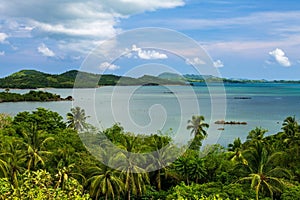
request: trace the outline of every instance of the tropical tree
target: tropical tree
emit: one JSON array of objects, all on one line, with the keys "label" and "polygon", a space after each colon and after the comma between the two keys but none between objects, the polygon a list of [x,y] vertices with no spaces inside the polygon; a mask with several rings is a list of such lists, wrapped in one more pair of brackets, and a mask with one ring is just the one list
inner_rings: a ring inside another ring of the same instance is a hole
[{"label": "tropical tree", "polygon": [[228,152],[230,156],[229,159],[232,161],[237,162],[241,162],[245,164],[247,164],[247,160],[243,157],[243,150],[242,143],[240,139],[241,138],[236,138],[232,144],[231,142],[228,146]]},{"label": "tropical tree", "polygon": [[35,125],[37,130],[41,130],[46,132],[50,134],[53,133],[55,134],[63,130],[66,126],[64,122],[63,121],[63,117],[61,116],[56,112],[51,111],[44,108],[37,108],[37,110],[33,111],[30,113],[26,111],[18,113],[14,118],[13,123],[17,129],[19,129],[20,134],[28,129],[31,129],[33,124]]},{"label": "tropical tree", "polygon": [[0,164],[1,168],[6,176],[10,181],[15,188],[19,187],[18,186],[18,177],[20,173],[24,171],[23,164],[26,161],[25,156],[23,152],[22,151],[20,143],[18,140],[14,140],[16,141],[6,141],[5,147],[2,150],[1,157],[5,157],[2,159],[0,159]]},{"label": "tropical tree", "polygon": [[127,199],[130,200],[131,198],[131,194],[138,196],[141,196],[146,190],[146,186],[149,182],[149,175],[146,171],[142,166],[144,166],[146,161],[144,156],[140,156],[140,154],[138,154],[141,150],[138,142],[136,141],[140,138],[128,135],[124,135],[122,143],[119,146],[121,150],[117,153],[113,161],[117,169],[122,172],[123,182],[125,183],[124,190],[127,191]]},{"label": "tropical tree", "polygon": [[120,195],[124,188],[124,184],[120,176],[120,172],[116,170],[112,169],[105,165],[100,165],[102,166],[96,166],[89,168],[90,178],[89,177],[88,181],[90,184],[90,188],[91,196],[96,197],[94,198],[99,199],[100,195],[104,195],[106,200],[109,198],[107,197],[112,197],[113,200],[117,194]]},{"label": "tropical tree", "polygon": [[208,124],[204,122],[205,120],[204,116],[192,116],[192,120],[188,120],[188,124],[187,129],[190,130],[191,130],[191,134],[194,135],[194,138],[190,146],[191,149],[195,150],[199,150],[200,146],[202,145],[201,141],[207,136],[207,133],[205,129],[209,128],[209,124]]},{"label": "tropical tree", "polygon": [[281,128],[288,137],[288,138],[292,138],[296,136],[295,135],[299,132],[300,132],[300,125],[299,127],[297,120],[296,122],[295,116],[291,117],[292,116],[288,117],[283,121],[282,128]]},{"label": "tropical tree", "polygon": [[269,131],[260,127],[256,127],[255,129],[250,131],[247,137],[247,140],[250,141],[262,141],[264,137],[264,134]]},{"label": "tropical tree", "polygon": [[207,174],[205,168],[204,164],[204,160],[198,156],[195,156],[194,159],[191,160],[190,167],[190,171],[191,177],[196,184],[198,184],[200,180],[204,178],[206,175]]},{"label": "tropical tree", "polygon": [[67,123],[69,128],[73,128],[73,129],[78,131],[82,131],[88,127],[86,121],[86,119],[90,116],[86,116],[85,114],[85,110],[77,106],[78,107],[72,108],[71,107],[71,112],[67,113]]},{"label": "tropical tree", "polygon": [[188,186],[190,184],[191,166],[191,157],[188,156],[188,153],[185,153],[185,154],[178,158],[173,164],[173,166],[175,170],[181,177]]},{"label": "tropical tree", "polygon": [[298,123],[295,119],[295,117],[287,117],[284,121],[282,129],[284,130],[284,142],[286,143],[294,149],[296,149],[297,155],[298,157],[299,153],[300,133],[300,126]]},{"label": "tropical tree", "polygon": [[0,157],[0,177],[7,177],[7,173],[8,169],[7,165],[8,165],[5,158],[7,153],[4,149],[4,147],[3,149],[4,144],[0,144],[1,145],[0,147],[2,151],[1,150]]},{"label": "tropical tree", "polygon": [[154,135],[150,137],[149,136],[149,141],[145,141],[148,143],[152,153],[151,155],[153,160],[153,163],[149,165],[149,169],[157,168],[155,169],[157,169],[154,173],[156,185],[157,188],[160,192],[161,188],[162,176],[163,176],[167,177],[168,175],[166,168],[174,159],[175,154],[176,156],[176,150],[179,150],[173,145],[169,143],[171,143],[171,139],[172,138],[164,136]]},{"label": "tropical tree", "polygon": [[264,194],[269,195],[273,200],[274,193],[278,194],[281,193],[283,188],[285,184],[285,178],[290,179],[291,175],[289,171],[284,167],[280,166],[280,161],[281,163],[284,155],[284,152],[277,152],[273,153],[268,150],[262,142],[256,141],[250,148],[246,150],[244,154],[248,164],[241,163],[236,166],[241,170],[239,172],[245,175],[245,177],[240,178],[239,181],[251,181],[251,188],[255,190],[256,194],[256,199],[258,200],[260,192]]},{"label": "tropical tree", "polygon": [[42,130],[37,130],[37,126],[36,125],[32,125],[32,130],[28,133],[24,133],[26,140],[25,144],[27,148],[27,168],[28,170],[36,168],[37,164],[41,163],[43,165],[45,164],[44,157],[45,156],[52,153],[49,151],[47,151],[45,146],[49,141],[54,140],[54,138],[45,136],[43,137],[40,135],[45,134]]}]

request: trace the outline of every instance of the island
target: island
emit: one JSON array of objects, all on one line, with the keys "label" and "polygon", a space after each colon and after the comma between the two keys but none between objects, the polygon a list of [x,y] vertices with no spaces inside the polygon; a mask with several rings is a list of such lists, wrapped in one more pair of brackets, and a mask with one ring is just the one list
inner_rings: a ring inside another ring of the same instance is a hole
[{"label": "island", "polygon": [[[105,86],[138,86],[136,85],[145,86],[176,85],[197,86],[208,83],[225,84],[233,84],[256,83],[300,83],[300,81],[287,81],[283,80],[275,81],[238,79],[230,79],[217,77],[210,75],[201,75],[189,74],[181,75],[174,73],[165,72],[155,76],[146,74],[140,77],[131,77],[112,74],[98,74],[76,70],[72,70],[59,74],[50,74],[34,70],[22,70],[0,79],[0,88],[23,89],[52,88],[95,88]],[[251,97],[243,98],[236,97],[239,99],[248,99]]]},{"label": "island", "polygon": [[30,92],[24,94],[14,93],[10,93],[8,88],[7,90],[6,88],[5,92],[0,92],[0,103],[5,102],[14,102],[33,101],[40,102],[59,101],[72,101],[73,99],[72,95],[65,98],[60,97],[60,95],[54,94],[48,92],[40,91],[33,91],[35,90],[29,91]]},{"label": "island", "polygon": [[226,125],[247,125],[247,122],[232,121],[228,121],[221,120],[217,121],[216,120],[215,124]]}]

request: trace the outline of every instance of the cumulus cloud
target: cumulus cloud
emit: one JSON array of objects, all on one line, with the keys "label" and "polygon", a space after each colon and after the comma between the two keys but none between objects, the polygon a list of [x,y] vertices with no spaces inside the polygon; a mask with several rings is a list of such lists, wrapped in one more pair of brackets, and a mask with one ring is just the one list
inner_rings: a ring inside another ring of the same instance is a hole
[{"label": "cumulus cloud", "polygon": [[282,49],[276,48],[276,49],[270,52],[269,51],[269,55],[271,55],[276,61],[276,62],[285,67],[287,67],[291,66],[291,62],[290,62],[288,57],[286,56],[284,51]]},{"label": "cumulus cloud", "polygon": [[100,1],[94,0],[66,0],[62,1],[58,0],[47,1],[33,0],[29,0],[25,2],[21,2],[17,0],[1,1],[0,12],[2,16],[8,18],[22,18],[25,27],[35,27],[31,30],[34,34],[41,35],[45,34],[50,37],[67,37],[65,36],[74,37],[74,36],[81,37],[105,38],[113,36],[117,31],[114,26],[118,23],[118,20],[136,13],[165,8],[172,8],[184,5],[184,0],[153,0],[149,1],[131,0],[104,0]]},{"label": "cumulus cloud", "polygon": [[0,51],[0,56],[4,56],[5,54],[5,52],[4,51]]},{"label": "cumulus cloud", "polygon": [[187,59],[186,62],[187,64],[196,65],[202,65],[207,64],[205,62],[198,57],[196,57],[192,59]]},{"label": "cumulus cloud", "polygon": [[167,59],[168,57],[167,55],[154,50],[143,50],[143,49],[136,46],[137,45],[132,45],[132,49],[130,50],[126,49],[126,55],[127,57],[131,57],[132,55],[131,51],[137,53],[138,58],[146,60],[159,59]]},{"label": "cumulus cloud", "polygon": [[37,48],[37,49],[39,53],[40,53],[44,56],[49,57],[54,57],[55,55],[55,53],[51,50],[43,43]]},{"label": "cumulus cloud", "polygon": [[221,60],[217,60],[213,62],[215,68],[216,67],[217,68],[224,67],[224,65],[222,61]]},{"label": "cumulus cloud", "polygon": [[7,38],[8,38],[8,35],[4,33],[1,33],[0,31],[0,43],[4,43]]},{"label": "cumulus cloud", "polygon": [[99,66],[100,71],[101,70],[112,70],[112,71],[116,70],[120,68],[120,66],[116,65],[106,62],[105,62],[103,63]]}]

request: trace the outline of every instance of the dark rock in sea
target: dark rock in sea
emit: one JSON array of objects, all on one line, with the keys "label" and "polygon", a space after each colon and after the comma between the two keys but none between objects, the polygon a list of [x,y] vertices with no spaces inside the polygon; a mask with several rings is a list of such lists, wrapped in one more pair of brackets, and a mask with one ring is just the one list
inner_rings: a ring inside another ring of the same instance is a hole
[{"label": "dark rock in sea", "polygon": [[215,124],[228,125],[247,125],[247,122],[232,121],[228,121],[221,120],[217,121],[216,120]]},{"label": "dark rock in sea", "polygon": [[234,97],[234,99],[253,99],[250,97]]},{"label": "dark rock in sea", "polygon": [[226,130],[223,128],[218,128],[218,130]]},{"label": "dark rock in sea", "polygon": [[69,101],[73,101],[74,100],[72,96],[69,96],[67,97],[63,100]]},{"label": "dark rock in sea", "polygon": [[174,92],[170,91],[165,91],[162,93],[167,94],[174,94]]},{"label": "dark rock in sea", "polygon": [[146,83],[141,86],[159,86],[159,84],[157,83]]}]

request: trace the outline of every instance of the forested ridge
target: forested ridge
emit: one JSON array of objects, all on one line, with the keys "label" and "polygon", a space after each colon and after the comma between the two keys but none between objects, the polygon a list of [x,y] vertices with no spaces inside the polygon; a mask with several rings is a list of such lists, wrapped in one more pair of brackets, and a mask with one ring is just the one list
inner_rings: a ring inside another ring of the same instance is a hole
[{"label": "forested ridge", "polygon": [[60,74],[50,74],[34,70],[22,70],[0,79],[0,88],[14,88],[25,89],[48,88],[71,88],[75,87],[82,88],[93,88],[101,86],[114,85],[136,85],[153,84],[162,85],[166,84],[181,85],[185,84],[185,82],[178,80],[171,80],[163,79],[158,77],[147,75],[137,78],[135,78],[110,74],[103,74],[103,75],[73,70]]}]

